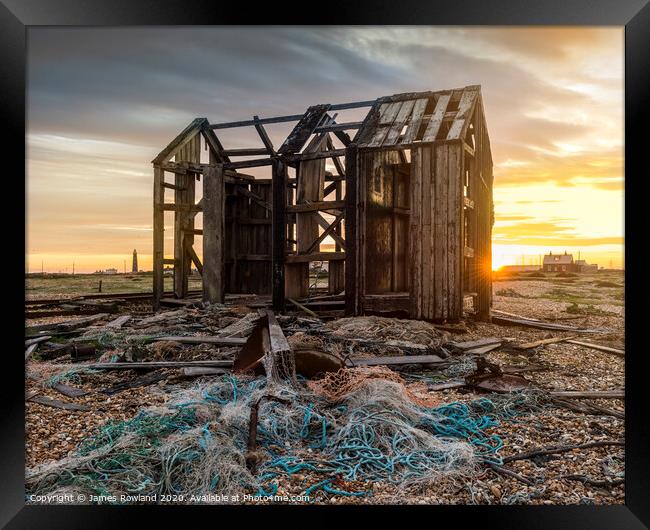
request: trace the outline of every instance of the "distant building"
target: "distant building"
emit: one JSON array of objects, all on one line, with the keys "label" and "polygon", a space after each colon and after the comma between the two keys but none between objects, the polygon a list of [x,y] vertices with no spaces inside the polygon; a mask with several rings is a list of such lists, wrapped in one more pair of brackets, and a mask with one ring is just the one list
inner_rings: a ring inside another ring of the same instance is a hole
[{"label": "distant building", "polygon": [[574,261],[572,254],[567,254],[566,250],[564,254],[553,254],[551,252],[543,257],[543,268],[544,272],[576,272],[578,273],[593,272],[598,270],[598,265],[585,263],[587,261],[581,259]]},{"label": "distant building", "polygon": [[586,263],[586,260],[576,260],[575,263],[576,269],[577,267],[577,272],[595,272],[599,269],[597,264],[590,264]]},{"label": "distant building", "polygon": [[540,269],[539,265],[505,265],[497,269],[501,272],[530,272],[539,271]]},{"label": "distant building", "polygon": [[104,272],[106,274],[117,274],[118,272],[119,271],[115,268],[108,268],[110,269],[105,269]]},{"label": "distant building", "polygon": [[132,271],[133,273],[137,273],[138,271],[138,269],[137,252],[135,248],[133,251]]},{"label": "distant building", "polygon": [[553,254],[551,252],[543,257],[543,272],[575,272],[575,266],[572,254],[567,254],[565,250],[565,254]]}]

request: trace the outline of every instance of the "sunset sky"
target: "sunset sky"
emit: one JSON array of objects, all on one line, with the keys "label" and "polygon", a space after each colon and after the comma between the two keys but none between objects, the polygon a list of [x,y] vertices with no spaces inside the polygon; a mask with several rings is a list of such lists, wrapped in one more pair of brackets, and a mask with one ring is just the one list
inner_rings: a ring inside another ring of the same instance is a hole
[{"label": "sunset sky", "polygon": [[[569,251],[602,266],[623,266],[623,66],[624,28],[311,27],[307,28],[33,28],[28,29],[27,262],[28,271],[71,271],[73,262],[78,273],[129,265],[133,248],[138,249],[140,268],[152,268],[152,158],[194,118],[206,116],[212,123],[303,112],[308,105],[371,99],[397,93],[481,85],[494,162],[494,196],[496,220],[493,233],[493,266],[538,262],[541,253]],[[227,148],[260,146],[255,129],[245,128],[219,134]],[[277,146],[287,128],[269,129]]]}]

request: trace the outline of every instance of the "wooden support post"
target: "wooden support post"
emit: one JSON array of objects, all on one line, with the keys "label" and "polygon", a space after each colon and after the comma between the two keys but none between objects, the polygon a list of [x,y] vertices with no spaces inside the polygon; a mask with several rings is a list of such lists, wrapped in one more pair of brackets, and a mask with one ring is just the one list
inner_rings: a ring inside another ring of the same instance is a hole
[{"label": "wooden support post", "polygon": [[[183,288],[184,278],[184,234],[182,230],[186,213],[179,210],[175,210],[174,215],[174,276],[173,274],[174,284],[173,290],[176,298],[184,298]],[[180,206],[187,204],[185,200],[186,196],[185,191],[188,180],[188,175],[184,174],[175,174],[175,185],[178,189],[174,190],[174,204]]]},{"label": "wooden support post", "polygon": [[164,290],[163,262],[164,258],[164,212],[163,208],[164,198],[164,172],[160,166],[154,166],[153,212],[153,302],[154,310],[158,309]]},{"label": "wooden support post", "polygon": [[285,259],[287,239],[286,212],[287,182],[287,166],[281,158],[274,157],[272,165],[272,194],[273,198],[272,235],[273,240],[272,251],[272,290],[273,310],[280,312],[284,311],[285,303]]},{"label": "wooden support post", "polygon": [[203,190],[203,272],[202,276],[203,290],[203,301],[211,303],[223,303],[224,297],[224,280],[223,276],[224,260],[224,211],[225,205],[224,172],[222,164],[215,164],[215,166],[207,168],[204,173]]},{"label": "wooden support post", "polygon": [[346,148],[345,159],[346,191],[345,239],[346,243],[345,278],[345,315],[359,315],[358,290],[359,284],[357,280],[358,268],[358,253],[359,249],[357,227],[358,203],[358,152],[357,145],[353,143]]}]

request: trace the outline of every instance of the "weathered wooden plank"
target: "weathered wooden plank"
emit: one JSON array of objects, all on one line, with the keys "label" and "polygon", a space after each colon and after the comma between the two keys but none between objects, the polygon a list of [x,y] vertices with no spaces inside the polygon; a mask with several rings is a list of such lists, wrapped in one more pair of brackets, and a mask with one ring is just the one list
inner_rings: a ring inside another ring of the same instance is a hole
[{"label": "weathered wooden plank", "polygon": [[426,146],[420,149],[420,157],[422,186],[421,213],[421,272],[420,270],[422,289],[422,317],[429,320],[434,319],[434,297],[435,293],[433,288],[435,269],[435,260],[433,244],[435,229],[434,220],[435,182],[433,182],[432,161],[433,154],[430,146]]},{"label": "weathered wooden plank", "polygon": [[225,193],[223,177],[223,164],[218,164],[213,168],[207,169],[204,175],[203,190],[204,211],[203,220],[203,268],[202,273],[203,301],[211,303],[223,303],[224,298],[224,278],[223,274],[224,262],[224,228],[225,206]]},{"label": "weathered wooden plank", "polygon": [[158,166],[154,166],[153,199],[153,303],[154,309],[157,309],[164,290],[163,264],[164,256],[164,212],[163,208],[164,200],[164,171]]},{"label": "weathered wooden plank", "polygon": [[514,349],[525,350],[535,348],[539,346],[567,341],[573,337],[554,337],[552,338],[544,339],[536,341],[530,342],[514,345]]},{"label": "weathered wooden plank", "polygon": [[115,319],[111,321],[104,326],[105,328],[118,329],[120,328],[130,320],[133,317],[129,314],[125,315],[122,315]]},{"label": "weathered wooden plank", "polygon": [[625,399],[625,389],[621,390],[591,391],[553,391],[549,393],[551,397],[564,398],[591,399]]},{"label": "weathered wooden plank", "polygon": [[168,341],[177,342],[183,344],[211,344],[223,346],[240,346],[246,343],[247,338],[240,338],[208,336],[161,336],[153,339],[153,342]]},{"label": "weathered wooden plank", "polygon": [[[339,225],[345,216],[345,212],[340,212],[335,218],[324,230],[317,238],[309,247],[305,253],[309,254],[310,253],[320,248],[320,243],[329,235],[340,238],[335,232],[335,230]],[[343,243],[344,247],[344,241],[340,239],[339,244]]]},{"label": "weathered wooden plank", "polygon": [[234,362],[230,360],[200,360],[198,361],[159,361],[137,362],[124,362],[102,363],[88,363],[84,364],[84,368],[99,370],[108,370],[151,369],[193,367],[231,368]]},{"label": "weathered wooden plank", "polygon": [[410,100],[403,102],[395,119],[392,125],[390,126],[382,145],[385,147],[395,145],[400,137],[402,132],[402,130],[409,119],[414,108],[415,100]]},{"label": "weathered wooden plank", "polygon": [[[340,224],[335,227],[335,231],[328,234],[336,241],[336,250],[337,252],[341,250],[341,247],[344,251],[346,243],[344,239],[338,234],[337,230],[340,226]],[[320,214],[316,214],[316,219],[317,223],[325,230],[326,230],[330,227],[330,223]],[[345,216],[345,211],[337,213],[337,216]]]},{"label": "weathered wooden plank", "polygon": [[434,216],[434,287],[434,293],[433,297],[435,305],[432,318],[447,319],[447,279],[448,275],[447,264],[447,204],[448,182],[447,165],[448,161],[446,145],[439,145],[434,148],[435,155],[434,192],[433,210],[437,213]]},{"label": "weathered wooden plank", "polygon": [[358,306],[358,286],[356,278],[357,270],[358,251],[359,247],[358,242],[357,222],[358,210],[357,206],[358,188],[358,152],[357,145],[353,143],[346,148],[345,164],[346,184],[345,211],[345,236],[346,240],[345,267],[345,312],[348,316],[357,314]]},{"label": "weathered wooden plank", "polygon": [[497,344],[501,344],[502,339],[495,337],[489,337],[468,341],[462,341],[460,342],[456,341],[449,343],[454,347],[464,351],[469,350],[480,347]]},{"label": "weathered wooden plank", "polygon": [[446,94],[440,96],[438,100],[433,114],[422,137],[422,142],[430,142],[435,141],[442,123],[451,96]]},{"label": "weathered wooden plank", "polygon": [[287,241],[286,209],[287,205],[287,167],[284,162],[278,158],[274,158],[272,180],[273,208],[272,217],[273,221],[272,228],[272,290],[273,308],[277,311],[283,311],[285,304],[285,260]]},{"label": "weathered wooden plank", "polygon": [[268,154],[268,150],[264,147],[265,148],[250,148],[230,149],[224,150],[223,154],[231,157],[234,156],[250,156],[263,155]]},{"label": "weathered wooden plank", "polygon": [[68,403],[58,400],[49,398],[44,396],[37,396],[30,397],[28,401],[40,404],[46,406],[61,409],[72,411],[77,411],[84,412],[92,410],[89,405],[73,403]]},{"label": "weathered wooden plank", "polygon": [[349,362],[354,366],[394,366],[414,364],[446,364],[449,362],[436,355],[408,355],[406,356],[375,357],[356,359],[349,359]]},{"label": "weathered wooden plank", "polygon": [[475,87],[466,87],[464,90],[459,103],[459,107],[454,121],[451,126],[447,135],[447,140],[462,139],[462,134],[465,129],[467,120],[471,114],[477,97],[478,92]]},{"label": "weathered wooden plank", "polygon": [[462,318],[463,305],[462,268],[464,249],[462,237],[463,191],[463,154],[462,147],[459,143],[447,144],[448,160],[448,184],[449,190],[447,198],[448,202],[447,210],[448,214],[447,236],[448,240],[448,277],[449,309],[448,318],[454,320]]},{"label": "weathered wooden plank", "polygon": [[196,118],[171,142],[159,154],[152,162],[155,165],[159,165],[166,162],[188,143],[189,143],[196,134],[199,133],[208,122],[207,118]]},{"label": "weathered wooden plank", "polygon": [[415,100],[410,120],[406,131],[401,143],[408,144],[416,140],[418,131],[419,131],[424,113],[428,102],[428,98],[422,98]]},{"label": "weathered wooden plank", "polygon": [[380,106],[379,113],[379,119],[374,131],[372,138],[368,144],[368,147],[378,147],[382,145],[400,109],[405,102],[399,101],[397,102],[385,103]]},{"label": "weathered wooden plank", "polygon": [[309,254],[289,254],[285,256],[286,263],[303,263],[311,261],[321,261],[342,260],[346,260],[345,252],[313,252]]},{"label": "weathered wooden plank", "polygon": [[421,319],[423,315],[422,302],[423,295],[422,286],[422,191],[422,147],[413,148],[411,155],[410,204],[411,213],[409,221],[409,248],[410,264],[409,268],[410,274],[410,318]]},{"label": "weathered wooden plank", "polygon": [[623,357],[625,356],[625,351],[618,349],[596,344],[581,341],[570,339],[568,339],[567,342],[600,351],[611,353]]},{"label": "weathered wooden plank", "polygon": [[256,114],[253,119],[255,127],[267,151],[271,156],[275,155],[275,151],[272,143],[265,129],[258,116]]},{"label": "weathered wooden plank", "polygon": [[294,213],[324,211],[343,210],[345,207],[345,201],[314,201],[301,204],[290,205],[286,208],[287,212]]},{"label": "weathered wooden plank", "polygon": [[330,108],[329,104],[322,104],[309,107],[294,128],[285,141],[278,150],[278,154],[284,154],[295,153],[301,150],[313,132],[320,124],[325,115]]}]

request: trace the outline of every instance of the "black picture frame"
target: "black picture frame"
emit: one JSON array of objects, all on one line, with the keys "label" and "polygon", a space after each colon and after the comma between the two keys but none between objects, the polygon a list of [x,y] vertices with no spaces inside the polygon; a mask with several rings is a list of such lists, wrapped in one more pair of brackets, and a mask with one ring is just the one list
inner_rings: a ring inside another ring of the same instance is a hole
[{"label": "black picture frame", "polygon": [[[18,177],[26,171],[21,155],[25,153],[26,30],[31,26],[214,25],[230,24],[329,25],[357,24],[498,25],[592,25],[625,26],[625,216],[626,232],[625,259],[627,276],[626,303],[626,495],[625,506],[480,506],[455,506],[407,507],[411,524],[440,525],[443,520],[456,526],[471,519],[482,527],[604,529],[650,527],[650,425],[645,405],[643,359],[646,354],[640,332],[646,315],[641,300],[644,230],[640,215],[648,206],[641,188],[650,166],[644,159],[649,118],[648,101],[650,94],[650,6],[643,0],[540,0],[525,3],[520,0],[456,0],[452,2],[385,1],[329,2],[312,11],[318,16],[310,18],[304,6],[290,9],[274,4],[243,9],[236,3],[222,3],[211,1],[121,0],[0,0],[0,75],[4,157],[3,188],[11,199],[4,201],[5,220],[25,218],[25,182]],[[0,447],[0,524],[9,528],[100,528],[133,522],[134,507],[32,506],[24,505],[24,386],[20,374],[24,367],[17,352],[23,350],[24,313],[15,309],[23,306],[24,290],[21,281],[4,281],[5,306],[3,372],[4,412],[1,416]],[[5,249],[5,274],[15,278],[24,278],[25,264],[19,259],[25,248],[24,232],[10,222],[5,225]],[[246,509],[264,518],[270,508],[276,520],[313,525],[318,523],[311,514],[308,519],[295,519],[298,507],[218,507],[218,524],[227,510],[231,516]],[[193,507],[137,507],[137,514],[148,516],[148,526],[154,525],[154,517],[164,517],[164,527],[186,523]],[[364,516],[399,507],[362,506],[353,510]],[[353,511],[347,506],[329,520],[330,525]]]}]

